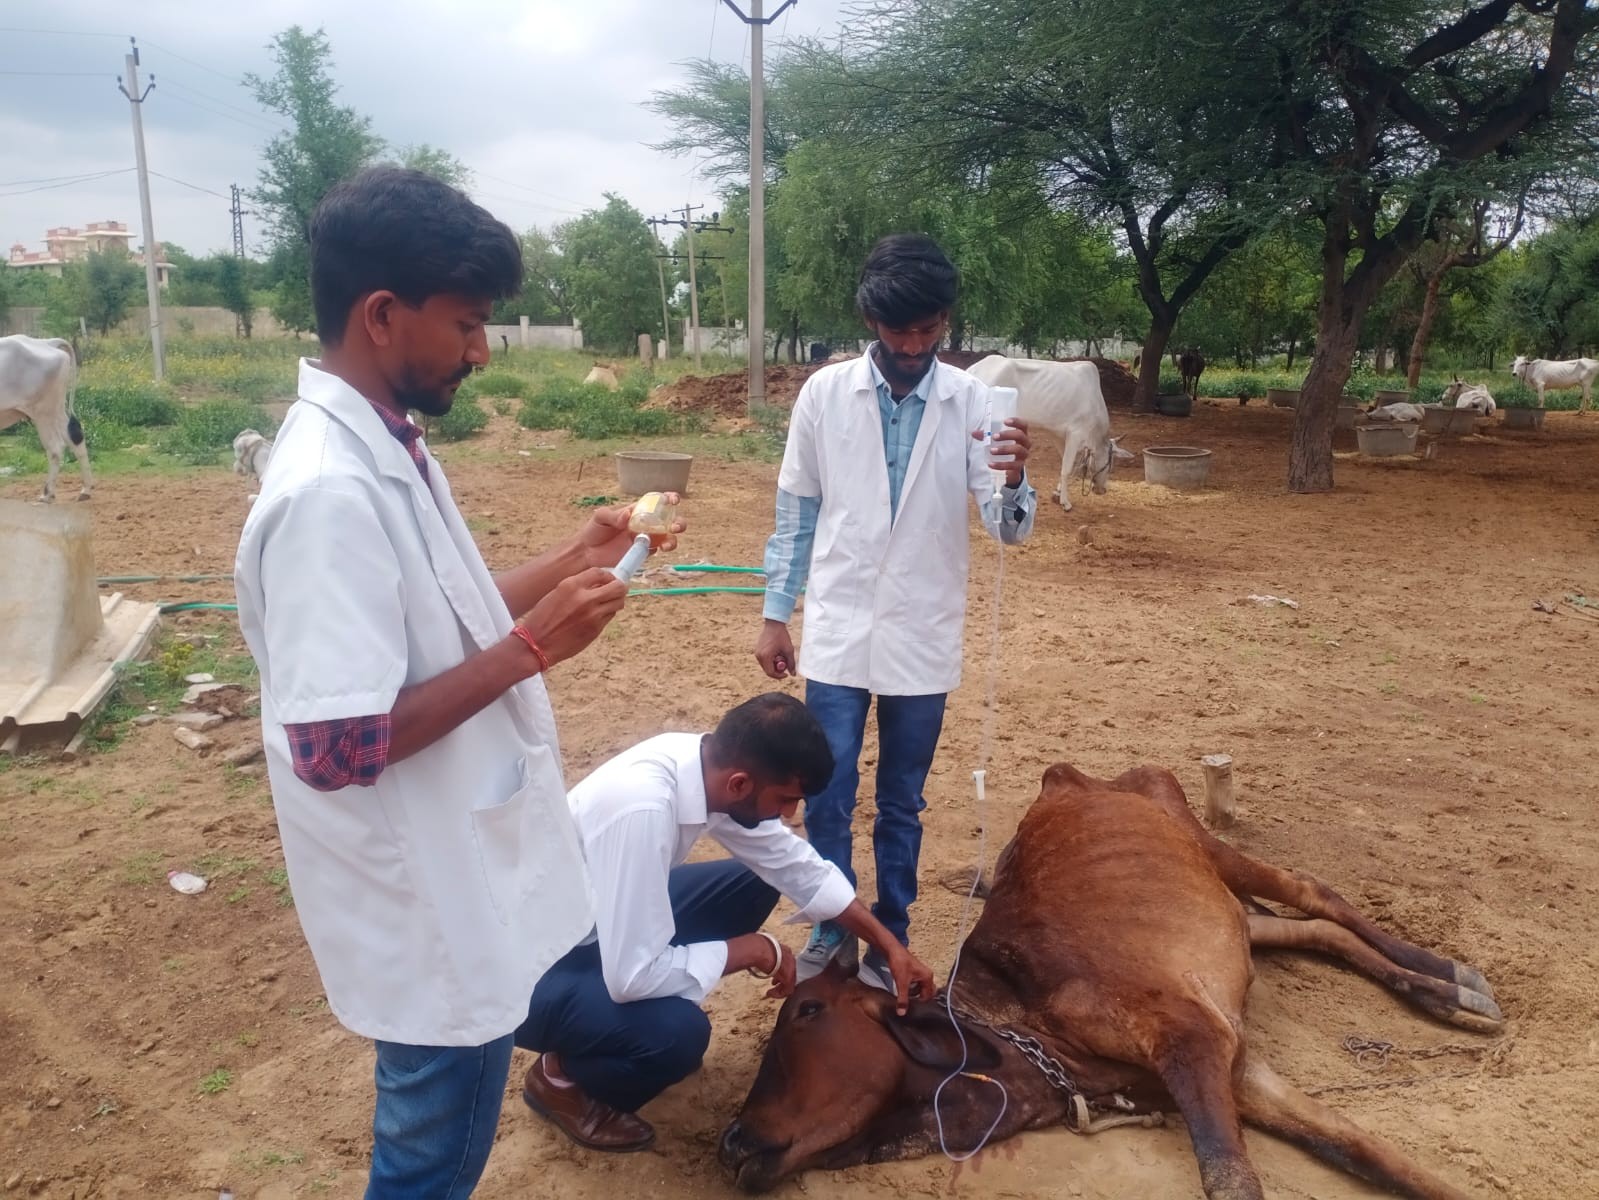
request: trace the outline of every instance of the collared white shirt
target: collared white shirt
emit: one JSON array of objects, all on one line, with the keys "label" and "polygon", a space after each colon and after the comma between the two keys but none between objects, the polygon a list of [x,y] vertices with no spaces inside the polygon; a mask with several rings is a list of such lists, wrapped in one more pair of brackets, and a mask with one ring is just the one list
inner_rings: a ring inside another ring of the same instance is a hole
[{"label": "collared white shirt", "polygon": [[800,908],[799,918],[813,923],[836,918],[855,898],[854,890],[840,871],[777,819],[748,830],[724,814],[708,813],[700,753],[703,734],[671,733],[656,736],[609,760],[570,790],[569,802],[585,852],[596,903],[596,925],[605,983],[618,1004],[677,995],[701,1003],[722,977],[726,967],[726,943],[721,941],[672,946],[676,931],[668,896],[669,871],[685,862],[695,843],[706,834]]}]

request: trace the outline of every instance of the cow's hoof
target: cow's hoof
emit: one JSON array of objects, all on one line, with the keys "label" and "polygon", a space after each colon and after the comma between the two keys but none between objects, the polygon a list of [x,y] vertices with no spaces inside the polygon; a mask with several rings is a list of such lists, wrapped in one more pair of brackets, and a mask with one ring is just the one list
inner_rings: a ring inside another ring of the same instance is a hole
[{"label": "cow's hoof", "polygon": [[1454,982],[1462,987],[1491,999],[1495,999],[1495,994],[1490,984],[1479,970],[1466,964],[1455,962],[1454,967]]},{"label": "cow's hoof", "polygon": [[980,868],[969,866],[947,872],[939,880],[942,887],[961,896],[974,895],[979,898],[987,897],[988,882]]},{"label": "cow's hoof", "polygon": [[1503,1026],[1504,1018],[1501,1009],[1492,999],[1465,988],[1458,988],[1456,1000],[1459,1007],[1446,1018],[1451,1024],[1477,1032],[1486,1033],[1498,1032]]}]

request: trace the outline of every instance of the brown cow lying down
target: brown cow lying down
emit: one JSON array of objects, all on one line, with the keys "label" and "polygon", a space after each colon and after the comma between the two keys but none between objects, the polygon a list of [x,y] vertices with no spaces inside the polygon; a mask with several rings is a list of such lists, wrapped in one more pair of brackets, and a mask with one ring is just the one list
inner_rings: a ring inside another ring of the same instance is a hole
[{"label": "brown cow lying down", "polygon": [[[1059,763],[1044,773],[1042,791],[997,863],[985,910],[964,945],[953,999],[969,1049],[966,1072],[944,1087],[940,1104],[948,1146],[954,1153],[974,1147],[999,1113],[999,1092],[977,1072],[1002,1082],[1010,1099],[994,1139],[1064,1122],[1075,1129],[1091,1114],[1179,1111],[1189,1129],[1205,1193],[1214,1200],[1250,1200],[1264,1195],[1242,1139],[1241,1120],[1284,1137],[1332,1164],[1400,1194],[1434,1200],[1465,1195],[1288,1083],[1245,1045],[1243,1018],[1255,947],[1311,949],[1338,957],[1439,1019],[1477,1031],[1497,1030],[1503,1018],[1480,972],[1388,935],[1320,881],[1252,860],[1211,836],[1191,814],[1177,779],[1167,770],[1142,766],[1106,783]],[[933,1092],[963,1059],[944,1001],[924,1002],[899,1019],[890,996],[833,973],[802,984],[785,1003],[751,1092],[721,1141],[720,1158],[746,1191],[762,1191],[798,1171],[908,1158],[938,1152]],[[1272,916],[1255,899],[1293,907],[1310,919]],[[1045,1053],[1028,1057],[1016,1043],[1035,1037]],[[1046,1078],[1044,1063],[1065,1073],[1065,1089]]]}]

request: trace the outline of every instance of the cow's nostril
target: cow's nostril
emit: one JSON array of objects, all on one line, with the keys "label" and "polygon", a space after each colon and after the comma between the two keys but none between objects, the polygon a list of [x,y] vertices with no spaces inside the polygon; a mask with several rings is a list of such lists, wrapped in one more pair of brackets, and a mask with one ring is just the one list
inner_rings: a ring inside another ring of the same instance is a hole
[{"label": "cow's nostril", "polygon": [[719,1146],[719,1158],[725,1168],[735,1169],[746,1156],[742,1151],[743,1129],[740,1123],[736,1120],[727,1126],[722,1135]]}]

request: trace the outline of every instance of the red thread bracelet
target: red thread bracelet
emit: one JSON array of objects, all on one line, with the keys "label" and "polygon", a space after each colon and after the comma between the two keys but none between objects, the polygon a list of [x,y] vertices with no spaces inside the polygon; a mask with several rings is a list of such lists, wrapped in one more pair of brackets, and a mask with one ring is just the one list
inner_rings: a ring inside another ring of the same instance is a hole
[{"label": "red thread bracelet", "polygon": [[550,669],[550,662],[546,654],[538,644],[529,630],[523,625],[515,624],[512,630],[512,635],[522,641],[530,650],[538,662],[541,673],[547,673]]}]

